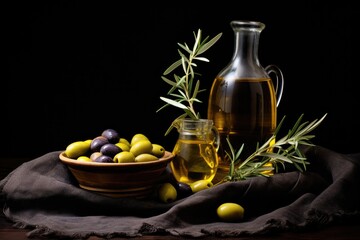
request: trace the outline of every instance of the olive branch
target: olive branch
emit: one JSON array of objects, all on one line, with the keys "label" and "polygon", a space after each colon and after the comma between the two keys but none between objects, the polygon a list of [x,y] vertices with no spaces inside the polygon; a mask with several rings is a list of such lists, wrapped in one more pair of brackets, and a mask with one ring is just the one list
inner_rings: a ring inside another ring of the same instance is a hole
[{"label": "olive branch", "polygon": [[306,170],[306,165],[310,164],[299,148],[300,145],[304,145],[313,146],[313,144],[309,141],[316,136],[309,133],[318,127],[325,118],[327,114],[324,115],[321,119],[310,122],[305,122],[301,123],[303,117],[302,113],[292,128],[285,136],[277,140],[276,141],[277,135],[284,121],[285,117],[281,120],[274,133],[261,147],[257,146],[256,150],[242,162],[240,156],[244,146],[244,143],[236,152],[227,136],[227,140],[226,138],[231,153],[227,152],[226,153],[230,160],[229,173],[221,182],[228,181],[238,181],[252,177],[261,176],[269,177],[269,176],[273,175],[273,171],[278,172],[278,164],[282,165],[285,170],[285,163],[294,165],[296,169],[302,172]]},{"label": "olive branch", "polygon": [[[200,28],[196,33],[194,33],[195,42],[191,50],[186,43],[182,44],[178,43],[179,47],[178,52],[180,59],[176,61],[166,69],[161,77],[163,81],[170,85],[171,89],[166,93],[173,98],[161,97],[159,98],[167,104],[165,104],[155,112],[158,112],[168,106],[173,106],[181,109],[185,112],[177,117],[172,123],[164,135],[167,135],[176,124],[176,120],[188,117],[192,119],[200,119],[200,113],[195,111],[194,104],[195,102],[202,103],[196,96],[201,92],[205,91],[205,89],[200,89],[200,80],[195,80],[195,76],[200,75],[193,70],[197,65],[194,61],[210,62],[206,57],[199,57],[210,48],[218,41],[222,34],[222,33],[217,34],[216,36],[209,40],[209,36],[202,40],[202,32]],[[174,73],[172,80],[165,76],[171,73],[180,66],[183,72],[182,76]],[[181,50],[186,52],[184,54]]]}]

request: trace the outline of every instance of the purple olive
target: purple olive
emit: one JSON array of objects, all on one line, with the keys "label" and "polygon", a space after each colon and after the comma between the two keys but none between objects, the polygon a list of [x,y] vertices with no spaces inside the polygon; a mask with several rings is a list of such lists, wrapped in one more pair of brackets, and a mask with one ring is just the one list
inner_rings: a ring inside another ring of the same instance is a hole
[{"label": "purple olive", "polygon": [[122,149],[116,145],[112,143],[106,143],[108,144],[105,144],[100,148],[100,152],[104,155],[111,156],[109,157],[114,157],[117,153],[122,152]]},{"label": "purple olive", "polygon": [[98,157],[95,159],[95,162],[106,163],[113,163],[113,158],[109,156],[105,155],[102,155]]},{"label": "purple olive", "polygon": [[115,143],[119,142],[120,136],[118,132],[116,130],[112,129],[107,129],[103,131],[101,135],[102,136],[106,138],[107,138],[110,143]]},{"label": "purple olive", "polygon": [[193,193],[191,188],[189,184],[181,182],[177,182],[177,185],[176,183],[175,187],[178,193],[178,197],[179,199],[190,196]]},{"label": "purple olive", "polygon": [[102,136],[97,136],[99,137],[95,137],[91,142],[90,146],[90,150],[93,152],[99,152],[101,147],[106,144],[109,143],[109,140],[106,138]]}]

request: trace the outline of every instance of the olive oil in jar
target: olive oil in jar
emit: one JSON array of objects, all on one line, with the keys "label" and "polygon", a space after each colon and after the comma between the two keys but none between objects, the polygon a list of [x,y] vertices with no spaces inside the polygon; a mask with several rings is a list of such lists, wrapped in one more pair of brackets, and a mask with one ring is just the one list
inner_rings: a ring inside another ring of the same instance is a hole
[{"label": "olive oil in jar", "polygon": [[215,176],[218,164],[218,158],[216,150],[213,145],[207,140],[193,140],[179,139],[176,144],[173,150],[174,158],[170,164],[171,169],[174,176],[177,181],[187,183],[189,184],[198,180],[206,180],[211,181]]},{"label": "olive oil in jar", "polygon": [[213,124],[213,121],[208,119],[177,119],[174,125],[177,129],[179,133],[178,139],[173,149],[174,158],[170,163],[170,167],[174,177],[179,182],[187,183],[189,184],[199,180],[203,180],[212,181],[217,171],[218,163],[218,158],[217,151],[220,144],[220,140],[218,132],[216,128]]}]

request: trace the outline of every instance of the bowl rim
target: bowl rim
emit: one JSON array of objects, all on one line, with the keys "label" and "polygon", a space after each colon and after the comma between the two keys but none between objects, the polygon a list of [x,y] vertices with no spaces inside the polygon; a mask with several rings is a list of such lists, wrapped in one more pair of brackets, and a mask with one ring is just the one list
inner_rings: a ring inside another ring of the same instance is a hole
[{"label": "bowl rim", "polygon": [[67,164],[79,166],[94,167],[98,166],[111,168],[112,167],[130,166],[147,165],[154,165],[159,164],[170,161],[174,156],[173,152],[165,151],[165,155],[157,160],[144,162],[139,162],[119,163],[109,163],[93,162],[79,161],[75,159],[69,158],[65,155],[65,151],[62,151],[59,155],[60,160],[64,163]]}]

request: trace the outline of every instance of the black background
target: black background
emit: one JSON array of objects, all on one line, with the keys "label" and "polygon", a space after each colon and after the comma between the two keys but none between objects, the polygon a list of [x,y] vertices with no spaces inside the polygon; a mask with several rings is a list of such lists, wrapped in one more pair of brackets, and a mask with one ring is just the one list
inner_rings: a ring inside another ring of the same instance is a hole
[{"label": "black background", "polygon": [[126,138],[140,132],[171,150],[177,137],[176,131],[165,137],[165,132],[172,120],[182,112],[176,109],[165,109],[157,113],[156,110],[164,104],[159,97],[165,96],[169,88],[161,79],[162,72],[178,58],[177,42],[193,44],[193,32],[202,29],[203,35],[211,37],[222,31],[223,37],[203,56],[210,59],[209,63],[199,64],[198,71],[202,73],[200,87],[208,90],[199,96],[205,103],[195,106],[206,117],[208,95],[214,77],[230,61],[233,51],[233,32],[229,25],[231,20],[251,20],[264,22],[267,26],[261,34],[259,49],[259,58],[262,65],[276,64],[282,69],[285,79],[284,93],[278,109],[278,119],[286,116],[284,131],[304,112],[304,122],[318,119],[328,112],[326,119],[315,131],[314,143],[342,153],[359,152],[359,108],[360,93],[357,88],[359,77],[358,43],[359,11],[355,4],[342,1],[321,3],[316,1],[285,1],[280,4],[272,1],[168,1],[163,4],[117,1],[10,1],[2,6],[4,20],[2,26],[2,36],[6,62],[1,83],[1,126],[1,155],[9,157],[36,157],[51,151],[64,149],[72,141],[89,139],[98,135],[106,128],[113,128]]}]

